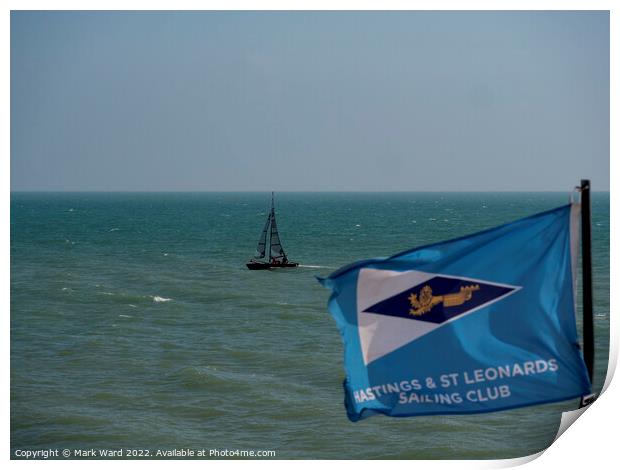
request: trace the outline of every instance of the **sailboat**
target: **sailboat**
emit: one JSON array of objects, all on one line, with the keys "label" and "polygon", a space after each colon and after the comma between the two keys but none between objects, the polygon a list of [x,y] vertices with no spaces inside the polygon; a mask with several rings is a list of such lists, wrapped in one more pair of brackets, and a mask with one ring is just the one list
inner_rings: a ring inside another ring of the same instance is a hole
[{"label": "sailboat", "polygon": [[[250,270],[262,270],[274,268],[290,268],[297,267],[299,263],[290,262],[287,257],[281,244],[276,222],[274,204],[274,196],[272,191],[271,210],[259,239],[256,254],[246,265]],[[267,245],[267,235],[269,231],[269,244]],[[267,250],[267,246],[270,248]]]}]

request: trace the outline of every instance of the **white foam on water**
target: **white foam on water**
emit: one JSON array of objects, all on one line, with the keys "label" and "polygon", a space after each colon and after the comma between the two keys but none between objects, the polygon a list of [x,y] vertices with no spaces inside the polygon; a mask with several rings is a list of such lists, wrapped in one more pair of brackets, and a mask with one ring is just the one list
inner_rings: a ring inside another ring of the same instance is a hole
[{"label": "white foam on water", "polygon": [[128,315],[119,314],[118,316],[120,317],[127,318],[133,318],[132,316]]},{"label": "white foam on water", "polygon": [[299,267],[307,268],[322,269],[337,269],[334,267],[327,266],[311,265],[306,265],[300,264]]},{"label": "white foam on water", "polygon": [[167,298],[166,298],[158,296],[153,296],[153,300],[156,302],[165,302],[170,301],[173,299]]},{"label": "white foam on water", "polygon": [[130,307],[137,308],[137,306],[133,304],[128,304]]},{"label": "white foam on water", "polygon": [[108,231],[110,232],[121,230],[118,228],[113,228]]}]

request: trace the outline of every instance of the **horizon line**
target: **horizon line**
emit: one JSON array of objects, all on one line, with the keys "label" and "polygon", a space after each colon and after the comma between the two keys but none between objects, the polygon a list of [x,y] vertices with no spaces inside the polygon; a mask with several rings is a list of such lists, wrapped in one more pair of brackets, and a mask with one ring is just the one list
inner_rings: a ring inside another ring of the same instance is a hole
[{"label": "horizon line", "polygon": [[[69,190],[47,189],[11,189],[9,193],[99,193],[103,194],[126,193],[144,194],[151,193],[267,193],[271,192],[278,193],[382,193],[571,193],[571,190],[545,190],[535,189],[529,190],[525,189],[505,190],[441,190],[279,190],[281,191],[273,190],[89,190]],[[591,190],[592,193],[596,192],[609,193],[610,189],[602,190]],[[579,186],[575,186],[574,190]]]}]

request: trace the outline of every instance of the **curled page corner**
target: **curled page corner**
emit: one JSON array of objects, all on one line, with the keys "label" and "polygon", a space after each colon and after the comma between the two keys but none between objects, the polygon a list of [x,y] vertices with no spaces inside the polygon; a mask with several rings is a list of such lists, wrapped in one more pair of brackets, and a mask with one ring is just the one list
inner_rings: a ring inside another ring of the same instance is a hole
[{"label": "curled page corner", "polygon": [[596,399],[596,394],[592,394],[582,397],[581,404],[583,406],[578,409],[565,412],[562,413],[560,425],[556,435],[553,441],[554,442],[586,411]]}]

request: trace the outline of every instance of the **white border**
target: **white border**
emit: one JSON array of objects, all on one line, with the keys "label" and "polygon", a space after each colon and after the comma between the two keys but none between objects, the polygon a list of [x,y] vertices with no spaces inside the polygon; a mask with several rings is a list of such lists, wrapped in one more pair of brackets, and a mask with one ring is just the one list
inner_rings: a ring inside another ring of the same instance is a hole
[{"label": "white border", "polygon": [[[0,52],[2,61],[8,69],[10,49],[10,9],[80,9],[84,10],[123,9],[199,9],[220,10],[271,9],[306,10],[360,9],[474,10],[610,10],[610,74],[610,90],[611,104],[610,129],[617,129],[618,115],[618,37],[617,32],[620,25],[617,3],[610,0],[578,1],[527,0],[485,1],[447,1],[385,0],[380,3],[372,0],[352,1],[299,0],[295,2],[245,0],[215,1],[179,0],[175,2],[159,0],[149,2],[132,0],[89,1],[65,0],[53,2],[39,0],[9,1],[3,3],[5,7]],[[579,420],[579,424],[572,427],[538,459],[531,463],[529,467],[545,469],[550,465],[572,468],[587,468],[599,463],[616,461],[615,420],[618,416],[620,392],[618,386],[610,383],[612,372],[616,367],[618,352],[618,328],[612,315],[609,369],[605,386],[607,390]],[[3,122],[2,131],[3,153],[1,177],[5,188],[10,188],[10,102],[9,73],[0,74],[4,92],[2,96]],[[489,461],[417,461],[412,464],[435,468],[496,468],[519,465],[537,458],[540,454],[516,459]],[[9,335],[10,321],[7,313],[2,334],[5,347],[3,385],[5,409],[3,435],[6,448],[5,459],[10,454],[9,373]],[[10,311],[10,280],[9,247],[10,228],[7,222],[3,231],[3,286],[4,312]],[[616,218],[617,196],[611,193],[611,285],[617,279],[618,267],[616,252],[617,230]],[[113,465],[169,467],[177,464],[171,461],[120,461]],[[249,465],[271,469],[275,467],[288,468],[288,463],[281,461],[250,461]],[[54,468],[65,466],[83,467],[84,463],[77,461],[59,461],[47,463]],[[238,461],[212,461],[207,464],[227,468],[240,466]],[[617,133],[610,132],[610,155],[617,155]],[[309,468],[317,465],[311,461],[295,461],[294,466]],[[9,217],[10,198],[2,205],[5,222]],[[109,467],[109,461],[88,462],[89,467]],[[412,463],[405,461],[391,461],[390,465],[410,468]],[[610,159],[611,179],[616,175],[616,159]],[[204,466],[205,461],[189,462],[184,460],[183,465]],[[10,466],[34,465],[23,461],[11,461]],[[610,310],[615,312],[616,298],[612,293]],[[365,461],[355,464],[369,468],[374,462]],[[592,181],[593,189],[596,190],[596,181]]]}]

